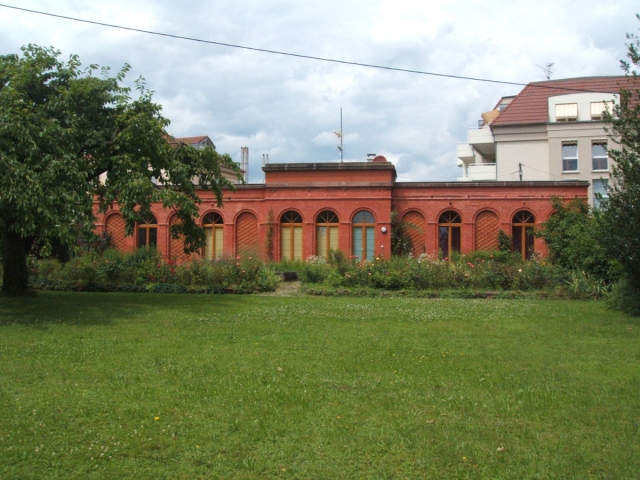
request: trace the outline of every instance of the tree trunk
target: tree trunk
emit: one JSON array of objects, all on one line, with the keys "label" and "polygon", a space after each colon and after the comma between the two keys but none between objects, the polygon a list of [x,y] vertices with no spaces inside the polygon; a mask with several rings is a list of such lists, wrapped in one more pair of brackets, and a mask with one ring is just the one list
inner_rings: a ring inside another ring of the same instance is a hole
[{"label": "tree trunk", "polygon": [[2,250],[3,272],[3,278],[2,293],[11,296],[25,296],[28,292],[28,279],[27,256],[28,241],[14,232],[8,230],[6,225],[2,234],[3,245]]}]

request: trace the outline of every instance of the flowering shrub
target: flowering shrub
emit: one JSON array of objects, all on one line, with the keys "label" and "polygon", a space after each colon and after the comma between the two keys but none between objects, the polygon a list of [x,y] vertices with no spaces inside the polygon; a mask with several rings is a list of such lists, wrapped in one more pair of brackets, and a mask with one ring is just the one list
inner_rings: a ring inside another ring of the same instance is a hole
[{"label": "flowering shrub", "polygon": [[102,256],[92,253],[76,257],[64,264],[54,260],[33,260],[31,266],[31,283],[34,288],[62,290],[133,291],[143,291],[175,293],[187,292],[224,293],[246,293],[275,290],[279,282],[279,278],[271,268],[250,257],[245,260],[240,257],[230,260],[196,260],[178,265],[172,261],[164,261],[159,253],[153,249],[139,249],[132,253],[124,253],[114,250],[106,250]]},{"label": "flowering shrub", "polygon": [[303,265],[298,267],[298,276],[303,283],[320,283],[326,280],[332,269],[324,257],[312,256],[307,258]]}]

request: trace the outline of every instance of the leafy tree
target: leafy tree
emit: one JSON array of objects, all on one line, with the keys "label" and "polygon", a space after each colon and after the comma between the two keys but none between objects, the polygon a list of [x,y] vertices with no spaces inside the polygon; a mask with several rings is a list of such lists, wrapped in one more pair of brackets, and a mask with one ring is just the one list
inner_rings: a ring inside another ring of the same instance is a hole
[{"label": "leafy tree", "polygon": [[[136,96],[122,83],[130,66],[126,65],[113,77],[107,69],[92,65],[82,68],[79,58],[73,54],[67,62],[59,61],[60,52],[50,48],[29,45],[22,48],[22,55],[0,56],[0,219],[3,266],[3,292],[12,295],[26,294],[28,277],[26,257],[29,250],[36,249],[45,254],[51,250],[52,241],[73,246],[80,236],[91,236],[94,225],[93,202],[97,198],[100,211],[105,211],[117,202],[126,222],[127,233],[132,234],[135,223],[150,214],[151,203],[158,202],[176,211],[179,221],[171,234],[185,236],[185,249],[191,252],[203,244],[205,236],[194,219],[198,214],[198,188],[211,189],[222,203],[222,188],[233,187],[221,174],[221,167],[237,168],[228,155],[220,155],[211,148],[200,150],[184,145],[173,147],[167,142],[166,128],[170,122],[161,115],[161,107],[152,101],[152,92],[147,90],[142,79],[135,81]],[[191,181],[199,177],[199,187]]]},{"label": "leafy tree", "polygon": [[629,40],[627,53],[628,61],[622,60],[621,65],[626,74],[630,87],[621,89],[619,103],[614,105],[612,114],[605,114],[609,134],[620,147],[609,151],[609,156],[614,160],[611,178],[608,188],[608,200],[603,203],[603,221],[604,227],[601,232],[602,242],[606,247],[611,256],[619,262],[630,290],[640,297],[640,225],[640,79],[637,74],[640,63],[640,38],[634,34],[626,34]]},{"label": "leafy tree", "polygon": [[544,239],[549,248],[552,261],[569,270],[579,270],[597,278],[601,280],[609,280],[609,258],[607,249],[601,243],[598,235],[599,227],[598,218],[593,215],[589,206],[585,200],[576,198],[567,203],[556,197],[551,200],[555,213],[544,224],[542,229],[536,233]]}]

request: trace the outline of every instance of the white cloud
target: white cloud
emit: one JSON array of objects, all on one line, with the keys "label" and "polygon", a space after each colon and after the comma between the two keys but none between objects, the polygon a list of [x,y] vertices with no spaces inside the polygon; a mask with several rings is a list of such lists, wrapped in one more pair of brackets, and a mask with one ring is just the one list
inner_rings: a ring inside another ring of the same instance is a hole
[{"label": "white cloud", "polygon": [[[238,160],[240,146],[250,147],[250,179],[261,180],[261,153],[268,153],[273,162],[334,161],[340,158],[332,131],[339,129],[339,108],[343,108],[345,158],[361,160],[369,153],[385,154],[396,166],[400,180],[452,180],[460,173],[456,165],[456,143],[466,141],[467,129],[503,95],[517,93],[521,87],[357,67],[268,54],[112,29],[0,8],[0,54],[15,53],[26,43],[56,46],[66,56],[77,52],[84,64],[97,63],[119,69],[125,62],[133,65],[127,82],[142,74],[171,122],[169,132],[181,136],[204,134],[211,136],[220,151],[229,153]],[[220,0],[216,2],[158,0],[87,2],[76,0],[20,0],[21,7],[179,35],[269,49],[402,68],[524,83],[544,79],[544,73],[535,65],[554,61],[554,78],[620,74],[617,61],[625,56],[625,32],[637,32],[636,2],[624,0],[606,4],[593,0],[539,0],[533,9],[530,2],[486,2],[462,0],[416,2],[409,0],[244,1]]]}]

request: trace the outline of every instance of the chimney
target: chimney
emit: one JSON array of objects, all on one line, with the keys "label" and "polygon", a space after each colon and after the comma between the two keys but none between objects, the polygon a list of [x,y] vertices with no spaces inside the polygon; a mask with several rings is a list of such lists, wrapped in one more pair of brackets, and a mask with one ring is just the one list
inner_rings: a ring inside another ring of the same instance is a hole
[{"label": "chimney", "polygon": [[367,161],[373,161],[373,160],[376,156],[376,154],[374,153],[371,153],[367,154]]},{"label": "chimney", "polygon": [[241,147],[241,169],[244,170],[243,177],[244,183],[248,183],[249,157],[249,148],[247,147]]}]

